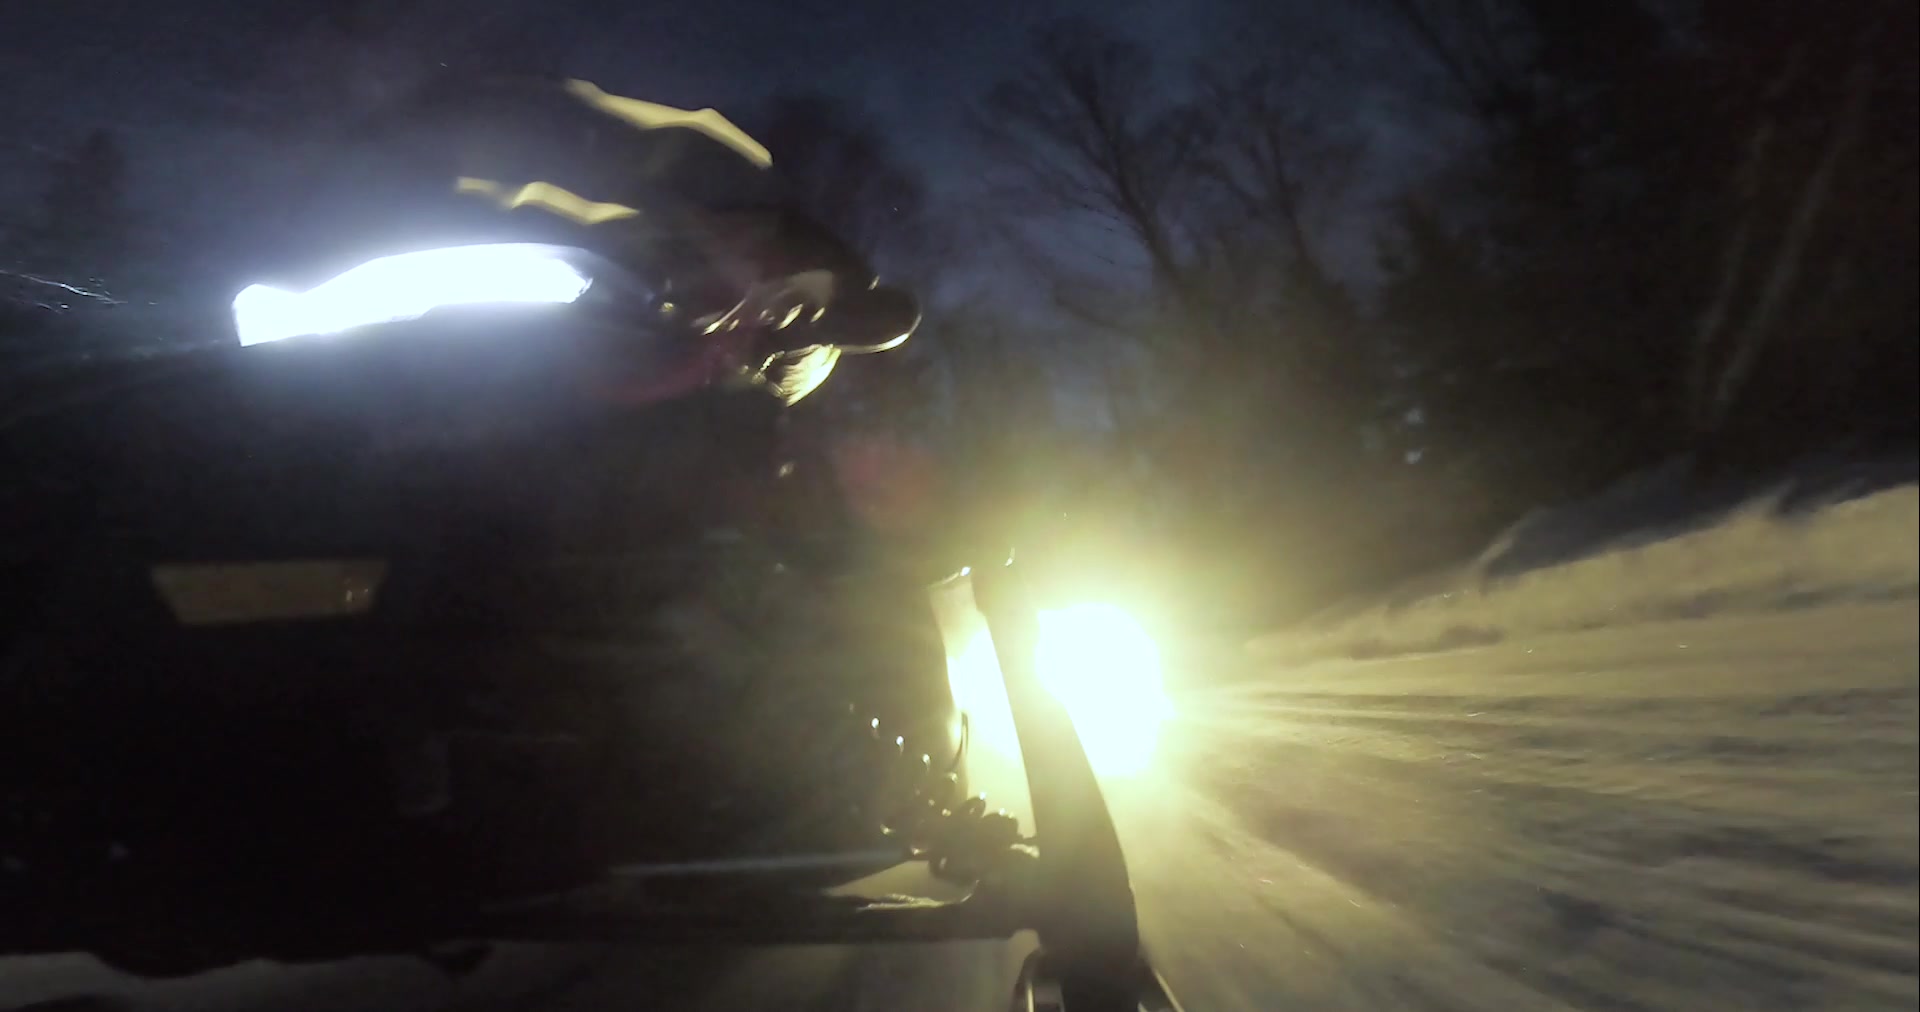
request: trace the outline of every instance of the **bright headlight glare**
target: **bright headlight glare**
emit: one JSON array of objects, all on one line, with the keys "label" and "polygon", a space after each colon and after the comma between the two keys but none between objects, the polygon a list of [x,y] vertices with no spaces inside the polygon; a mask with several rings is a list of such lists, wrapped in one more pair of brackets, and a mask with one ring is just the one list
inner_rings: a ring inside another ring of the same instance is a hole
[{"label": "bright headlight glare", "polygon": [[1154,752],[1162,723],[1172,715],[1172,706],[1164,690],[1159,652],[1149,635],[1125,611],[1106,605],[1089,604],[1041,613],[1037,665],[1042,685],[1065,705],[1097,774],[1130,775],[1145,770]]},{"label": "bright headlight glare", "polygon": [[305,292],[294,293],[258,284],[241,291],[232,302],[235,324],[242,346],[260,344],[297,336],[331,334],[366,326],[414,319],[441,307],[487,304],[564,304],[576,301],[592,281],[560,256],[560,248],[537,244],[490,244],[432,249],[377,258],[353,268]]}]

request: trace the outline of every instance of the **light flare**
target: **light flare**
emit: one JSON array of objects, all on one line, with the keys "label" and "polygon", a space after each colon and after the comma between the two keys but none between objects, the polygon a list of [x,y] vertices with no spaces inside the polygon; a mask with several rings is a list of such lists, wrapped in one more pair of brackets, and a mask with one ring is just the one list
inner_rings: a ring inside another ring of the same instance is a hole
[{"label": "light flare", "polygon": [[245,288],[232,302],[239,342],[246,347],[299,336],[333,334],[365,326],[415,319],[435,309],[449,306],[488,304],[568,304],[580,298],[592,281],[563,259],[560,247],[520,243],[472,245],[425,250],[372,259],[304,292],[296,293],[258,284]]},{"label": "light flare", "polygon": [[1124,610],[1109,605],[1085,604],[1042,613],[1036,666],[1042,685],[1066,707],[1095,773],[1104,776],[1127,776],[1144,772],[1152,759],[1163,723],[1173,715],[1172,704],[1165,691],[1159,649],[1147,632]]}]

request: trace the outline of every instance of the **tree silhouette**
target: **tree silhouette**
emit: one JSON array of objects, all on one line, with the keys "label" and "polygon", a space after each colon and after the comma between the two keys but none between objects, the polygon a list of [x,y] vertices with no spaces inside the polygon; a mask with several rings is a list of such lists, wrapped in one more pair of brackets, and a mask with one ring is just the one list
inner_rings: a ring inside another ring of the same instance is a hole
[{"label": "tree silhouette", "polygon": [[[1724,464],[1735,449],[1747,468],[1765,466],[1846,434],[1912,423],[1912,395],[1891,390],[1884,376],[1912,373],[1915,325],[1911,276],[1914,265],[1913,9],[1877,0],[1827,12],[1788,2],[1702,4],[1685,23],[1655,4],[1565,5],[1536,0],[1380,0],[1404,29],[1410,53],[1449,85],[1433,92],[1441,107],[1465,111],[1480,126],[1480,142],[1412,214],[1432,216],[1442,206],[1458,251],[1402,259],[1392,271],[1387,313],[1409,348],[1448,384],[1429,392],[1441,424],[1511,450],[1506,480],[1570,493],[1682,449]],[[1461,256],[1480,265],[1486,276],[1451,298],[1427,271],[1456,272]],[[1435,224],[1403,217],[1397,231],[1411,234]]]},{"label": "tree silhouette", "polygon": [[1140,362],[1138,382],[1123,382],[1123,427],[1146,446],[1164,475],[1199,489],[1211,509],[1264,511],[1274,497],[1312,497],[1307,489],[1348,469],[1360,455],[1362,427],[1383,403],[1383,364],[1349,293],[1328,268],[1311,220],[1332,200],[1353,153],[1317,120],[1291,72],[1271,64],[1170,77],[1145,48],[1081,22],[1066,20],[1040,31],[1024,61],[986,96],[977,112],[977,133],[1002,165],[995,178],[998,209],[1025,237],[1036,272],[1067,316],[1107,335],[1107,347],[1092,354],[1106,363]]}]

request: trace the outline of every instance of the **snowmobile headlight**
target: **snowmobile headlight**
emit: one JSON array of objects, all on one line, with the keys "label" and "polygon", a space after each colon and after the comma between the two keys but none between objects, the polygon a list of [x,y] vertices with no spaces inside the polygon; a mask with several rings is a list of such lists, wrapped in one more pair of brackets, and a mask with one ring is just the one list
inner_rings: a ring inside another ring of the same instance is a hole
[{"label": "snowmobile headlight", "polygon": [[415,319],[441,307],[488,304],[563,304],[575,302],[593,282],[567,259],[568,248],[543,244],[519,243],[457,246],[411,252],[372,259],[301,293],[255,284],[237,294],[231,305],[240,342],[245,347],[299,336],[341,333],[358,327]]},{"label": "snowmobile headlight", "polygon": [[1066,706],[1096,774],[1123,775],[1143,771],[1154,752],[1161,724],[1173,714],[1171,704],[1164,690],[1159,652],[1151,637],[1126,611],[1107,605],[1086,604],[1041,613],[1036,665],[1041,684]]}]

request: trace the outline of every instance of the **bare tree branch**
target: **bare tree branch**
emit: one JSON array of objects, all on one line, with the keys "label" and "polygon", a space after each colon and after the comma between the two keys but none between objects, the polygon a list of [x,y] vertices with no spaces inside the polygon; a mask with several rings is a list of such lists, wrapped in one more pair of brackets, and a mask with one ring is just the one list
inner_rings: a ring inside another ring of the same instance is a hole
[{"label": "bare tree branch", "polygon": [[1404,28],[1417,53],[1439,69],[1460,103],[1487,125],[1500,125],[1525,114],[1531,91],[1512,25],[1521,18],[1513,5],[1524,0],[1375,0],[1391,20]]},{"label": "bare tree branch", "polygon": [[1013,166],[1011,184],[1054,211],[1109,219],[1123,226],[1142,250],[1161,296],[1181,300],[1188,283],[1182,266],[1180,225],[1175,206],[1204,127],[1188,111],[1163,109],[1156,101],[1152,61],[1141,48],[1113,39],[1092,26],[1071,21],[1056,25],[1041,36],[1028,66],[993,90],[982,108],[977,127],[985,142]]}]

